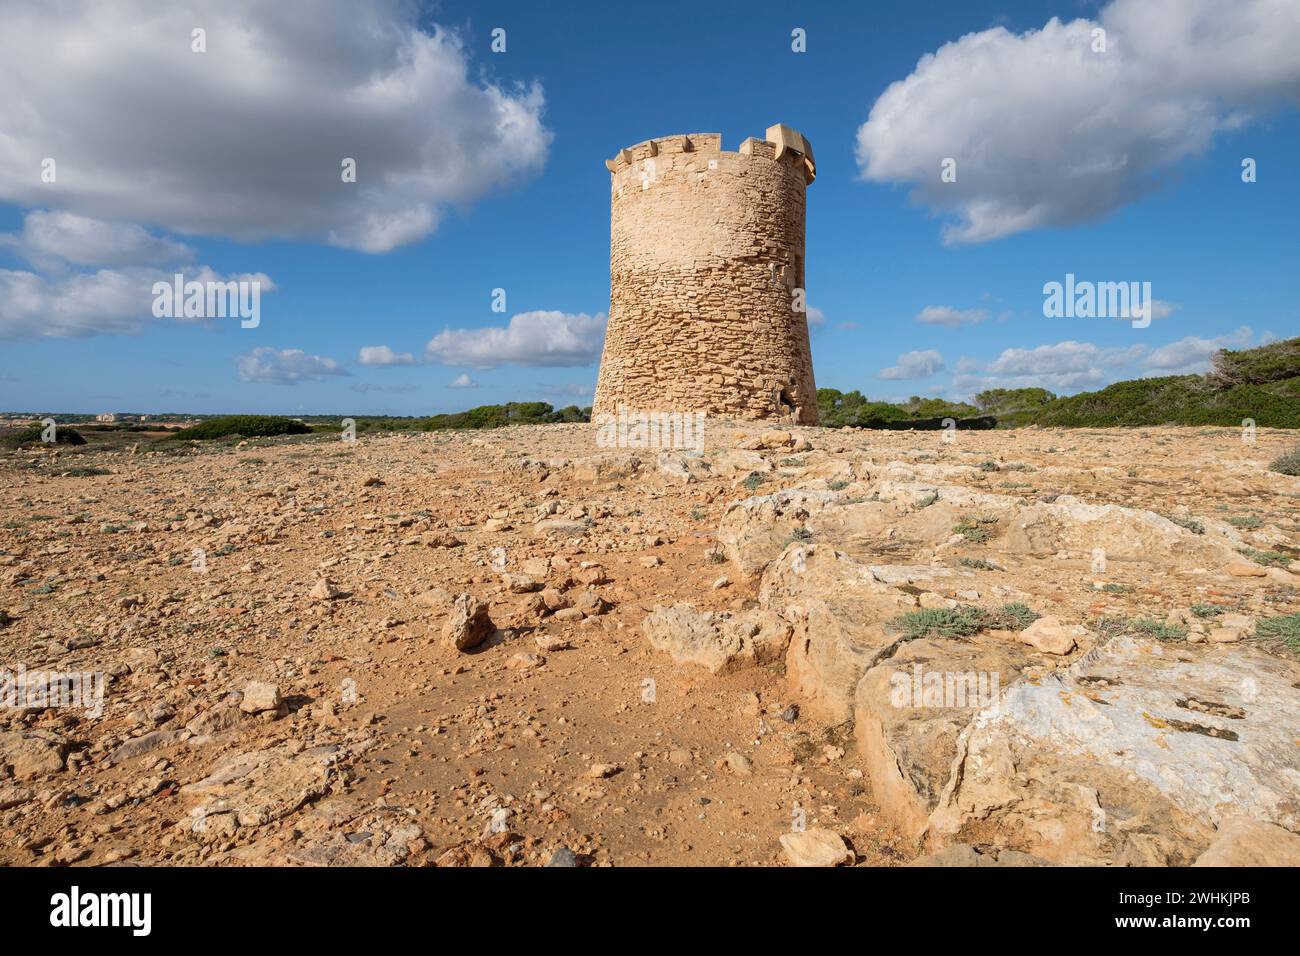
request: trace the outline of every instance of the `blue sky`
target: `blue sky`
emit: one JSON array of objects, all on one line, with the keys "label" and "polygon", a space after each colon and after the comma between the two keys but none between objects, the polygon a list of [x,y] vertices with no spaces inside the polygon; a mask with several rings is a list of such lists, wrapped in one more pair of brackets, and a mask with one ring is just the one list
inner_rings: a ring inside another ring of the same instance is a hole
[{"label": "blue sky", "polygon": [[[0,408],[13,410],[426,414],[515,399],[590,405],[608,296],[609,191],[604,161],[624,146],[665,133],[720,131],[726,150],[780,121],[802,131],[816,150],[818,179],[809,189],[806,268],[816,383],[889,400],[915,394],[963,397],[991,385],[1041,385],[1066,394],[1130,377],[1202,370],[1211,351],[1300,334],[1297,158],[1300,154],[1300,20],[1294,3],[1149,0],[977,3],[573,5],[454,3],[278,3],[99,3],[57,21],[47,5],[15,0],[0,18],[0,317]],[[259,327],[152,317],[148,287],[180,268],[266,278]],[[1042,285],[1070,274],[1096,281],[1148,281],[1159,304],[1147,329],[1114,319],[1044,318]],[[400,364],[363,364],[361,348],[388,347]],[[357,184],[339,183],[340,156],[357,159]],[[957,184],[939,182],[939,159],[956,157]],[[57,182],[38,180],[45,156],[58,160]],[[1242,158],[1257,161],[1257,182],[1242,182]],[[792,29],[806,30],[806,53],[792,52]],[[493,28],[505,29],[506,52],[491,51]],[[206,51],[193,51],[192,25],[205,29]],[[506,312],[493,312],[493,289],[505,290]],[[1110,47],[1090,49],[1100,26]]]}]

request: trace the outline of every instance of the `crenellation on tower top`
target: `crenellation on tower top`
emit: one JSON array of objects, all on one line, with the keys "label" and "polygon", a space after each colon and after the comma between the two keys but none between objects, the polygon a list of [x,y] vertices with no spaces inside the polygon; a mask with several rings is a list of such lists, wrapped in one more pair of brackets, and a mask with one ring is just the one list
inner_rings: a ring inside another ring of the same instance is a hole
[{"label": "crenellation on tower top", "polygon": [[673,155],[685,153],[712,153],[724,155],[756,156],[768,160],[781,160],[790,150],[798,155],[789,161],[804,163],[809,184],[815,177],[815,167],[810,146],[802,135],[784,124],[778,124],[768,128],[763,139],[751,136],[742,142],[736,152],[723,151],[721,133],[702,133],[680,134],[653,138],[622,149],[611,159],[605,161],[606,167],[612,174],[661,155]]}]

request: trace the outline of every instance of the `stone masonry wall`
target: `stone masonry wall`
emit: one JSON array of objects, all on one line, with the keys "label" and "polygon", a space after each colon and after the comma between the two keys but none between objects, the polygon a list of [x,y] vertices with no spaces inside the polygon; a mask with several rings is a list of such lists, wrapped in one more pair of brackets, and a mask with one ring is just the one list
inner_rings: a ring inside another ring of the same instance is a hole
[{"label": "stone masonry wall", "polygon": [[788,149],[778,160],[774,143],[750,138],[735,152],[722,152],[720,134],[691,134],[647,141],[625,150],[607,164],[611,171],[611,306],[593,411],[615,413],[620,404],[634,410],[691,411],[748,419],[786,419],[809,425],[817,422],[816,396],[805,312],[794,311],[792,289],[803,286],[807,173],[801,155]]}]

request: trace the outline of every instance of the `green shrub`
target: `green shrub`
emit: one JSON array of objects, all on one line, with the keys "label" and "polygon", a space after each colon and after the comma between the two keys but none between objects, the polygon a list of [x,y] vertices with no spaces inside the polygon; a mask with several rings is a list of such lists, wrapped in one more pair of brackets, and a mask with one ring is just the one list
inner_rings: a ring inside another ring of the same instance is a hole
[{"label": "green shrub", "polygon": [[[37,447],[42,445],[42,434],[44,426],[37,424],[20,428],[8,429],[0,432],[0,447],[11,449],[26,447]],[[60,425],[55,428],[55,443],[76,446],[86,445],[86,439],[76,430],[70,427]]]},{"label": "green shrub", "polygon": [[1244,384],[1260,385],[1287,379],[1297,375],[1300,368],[1300,338],[1292,338],[1241,351],[1221,350],[1212,357],[1212,368],[1206,377],[1209,382],[1220,388],[1228,388]]},{"label": "green shrub", "polygon": [[1243,420],[1252,419],[1261,427],[1300,428],[1300,367],[1288,377],[1263,384],[1243,384],[1218,389],[1201,375],[1173,376],[1119,382],[1099,391],[1082,393],[1058,399],[1041,409],[1031,422],[1046,427],[1100,427],[1174,424],[1240,426]]},{"label": "green shrub", "polygon": [[[913,396],[905,404],[871,401],[859,391],[844,392],[827,388],[818,389],[817,399],[822,425],[829,427],[879,424],[917,418],[965,418],[979,414],[993,416],[1001,427],[1039,426],[1080,427],[1144,426],[1168,424],[1241,427],[1243,420],[1252,419],[1259,427],[1300,428],[1300,336],[1253,349],[1219,352],[1214,358],[1214,369],[1207,375],[1186,375],[1121,381],[1097,391],[1060,398],[1041,388],[990,389],[973,396],[974,405]],[[1300,448],[1276,461],[1274,468],[1286,474],[1300,474]]]},{"label": "green shrub", "polygon": [[547,402],[523,402],[481,406],[456,413],[434,415],[422,421],[418,426],[425,431],[460,430],[494,428],[520,424],[542,424],[591,421],[591,409],[571,405],[557,411]]},{"label": "green shrub", "polygon": [[194,440],[205,441],[236,436],[246,438],[306,434],[312,433],[312,428],[303,422],[290,418],[274,416],[246,415],[236,415],[211,419],[190,427],[176,431],[164,437],[160,441],[183,441]]}]

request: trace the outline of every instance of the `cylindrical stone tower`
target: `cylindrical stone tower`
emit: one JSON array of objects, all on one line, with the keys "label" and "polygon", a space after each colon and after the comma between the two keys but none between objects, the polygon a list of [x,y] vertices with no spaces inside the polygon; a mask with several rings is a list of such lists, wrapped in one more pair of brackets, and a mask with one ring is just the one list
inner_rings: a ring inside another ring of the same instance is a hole
[{"label": "cylindrical stone tower", "polygon": [[617,413],[620,405],[639,411],[700,411],[717,416],[817,424],[818,413],[808,334],[804,274],[806,189],[816,176],[812,149],[801,134],[779,124],[768,129],[765,140],[747,139],[736,153],[722,151],[720,133],[692,134],[653,139],[623,150],[606,164],[611,173],[611,306],[592,413]]}]

